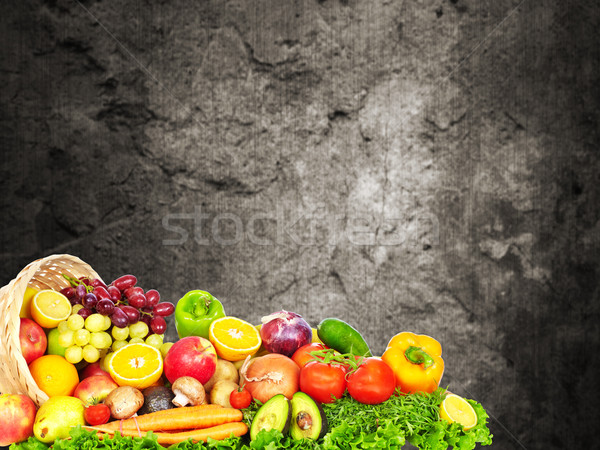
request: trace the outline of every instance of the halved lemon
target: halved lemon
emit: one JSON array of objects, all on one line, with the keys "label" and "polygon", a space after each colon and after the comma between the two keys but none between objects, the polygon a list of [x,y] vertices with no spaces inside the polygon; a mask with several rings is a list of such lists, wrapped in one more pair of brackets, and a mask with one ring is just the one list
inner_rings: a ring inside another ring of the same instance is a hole
[{"label": "halved lemon", "polygon": [[465,431],[467,431],[477,425],[477,416],[472,406],[463,398],[455,394],[447,394],[446,398],[443,401],[440,406],[440,418],[446,420],[451,423],[456,422],[462,425]]},{"label": "halved lemon", "polygon": [[143,389],[150,386],[158,380],[162,374],[163,370],[163,360],[159,350],[149,345],[140,343],[134,343],[125,346],[114,352],[107,362],[109,372],[116,383],[120,386],[131,386],[139,389]]},{"label": "halved lemon", "polygon": [[236,317],[227,316],[215,320],[211,324],[209,330],[209,340],[214,346],[220,358],[230,361],[237,361],[245,359],[249,355],[253,355],[258,351],[262,343],[260,334],[256,327],[251,324]]},{"label": "halved lemon", "polygon": [[56,328],[61,321],[65,320],[70,316],[72,308],[70,301],[60,292],[49,289],[39,291],[33,298],[31,305],[31,314],[34,321],[44,328]]}]

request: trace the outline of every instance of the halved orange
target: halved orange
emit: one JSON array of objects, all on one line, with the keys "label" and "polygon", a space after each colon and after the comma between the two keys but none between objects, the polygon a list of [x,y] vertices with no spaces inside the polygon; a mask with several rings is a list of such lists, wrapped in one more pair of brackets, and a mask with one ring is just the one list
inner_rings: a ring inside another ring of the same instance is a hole
[{"label": "halved orange", "polygon": [[62,293],[49,289],[38,291],[33,298],[31,305],[31,314],[34,321],[44,328],[56,328],[61,321],[65,320],[70,316],[72,308],[70,301]]},{"label": "halved orange", "polygon": [[211,324],[209,330],[209,339],[214,346],[220,358],[230,361],[237,361],[245,359],[249,355],[253,355],[258,351],[262,343],[260,334],[256,327],[247,322],[235,317],[226,316],[215,320]]},{"label": "halved orange", "polygon": [[471,404],[469,403],[463,398],[455,394],[449,393],[440,405],[440,418],[446,420],[451,423],[456,422],[462,425],[465,431],[467,431],[477,425],[477,416]]},{"label": "halved orange", "polygon": [[125,346],[114,352],[108,361],[108,370],[112,377],[119,386],[131,386],[139,389],[143,389],[153,384],[161,377],[163,370],[163,360],[160,351],[156,348],[146,344],[140,343],[134,343]]}]

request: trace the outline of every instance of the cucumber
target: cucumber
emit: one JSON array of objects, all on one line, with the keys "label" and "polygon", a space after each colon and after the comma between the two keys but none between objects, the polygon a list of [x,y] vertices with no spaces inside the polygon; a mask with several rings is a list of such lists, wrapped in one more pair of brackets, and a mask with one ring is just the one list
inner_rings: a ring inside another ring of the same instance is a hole
[{"label": "cucumber", "polygon": [[347,323],[337,318],[326,318],[321,321],[317,327],[317,333],[319,338],[327,346],[344,354],[349,353],[358,356],[370,357],[372,354],[368,345],[363,337],[357,330]]}]

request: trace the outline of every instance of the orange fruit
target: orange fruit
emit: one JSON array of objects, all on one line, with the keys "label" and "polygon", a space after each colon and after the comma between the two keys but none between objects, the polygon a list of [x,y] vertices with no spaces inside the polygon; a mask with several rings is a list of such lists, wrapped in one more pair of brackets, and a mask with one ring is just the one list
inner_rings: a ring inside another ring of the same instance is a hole
[{"label": "orange fruit", "polygon": [[40,389],[50,397],[57,396],[71,396],[79,382],[79,378],[77,370],[75,366],[67,361],[64,357],[57,355],[45,355],[36,359],[29,364],[29,369],[33,378]]},{"label": "orange fruit", "polygon": [[34,321],[44,328],[56,328],[61,321],[65,320],[70,316],[72,308],[70,301],[60,292],[49,289],[39,291],[33,298],[31,305],[31,314]]},{"label": "orange fruit", "polygon": [[449,393],[440,405],[440,418],[446,420],[451,423],[456,422],[462,425],[465,431],[467,431],[477,425],[477,416],[471,404],[469,403],[463,398],[455,394]]},{"label": "orange fruit", "polygon": [[143,389],[152,385],[161,377],[163,370],[163,360],[159,349],[144,343],[134,343],[125,346],[114,352],[107,362],[108,370],[112,377],[119,386],[131,386],[139,389]]},{"label": "orange fruit", "polygon": [[230,361],[237,361],[245,359],[249,355],[253,355],[258,351],[262,343],[259,331],[256,327],[247,322],[235,317],[226,316],[215,320],[211,324],[209,330],[209,340],[214,346],[220,358]]}]

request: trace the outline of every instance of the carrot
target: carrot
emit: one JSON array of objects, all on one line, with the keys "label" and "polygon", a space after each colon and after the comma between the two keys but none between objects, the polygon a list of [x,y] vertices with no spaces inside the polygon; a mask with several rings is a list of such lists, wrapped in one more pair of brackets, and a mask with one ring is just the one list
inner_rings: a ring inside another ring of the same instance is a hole
[{"label": "carrot", "polygon": [[197,412],[209,409],[215,409],[222,408],[222,405],[210,404],[206,404],[204,405],[192,406],[175,408],[149,413],[141,416],[137,416],[128,419],[120,420],[115,420],[102,425],[104,428],[112,430],[117,430],[121,428],[133,429],[137,429],[135,421],[141,426],[140,422],[143,417],[147,418],[141,422],[155,420],[156,416],[161,420],[170,420],[170,418],[182,415],[196,414]]},{"label": "carrot", "polygon": [[158,443],[162,445],[165,444],[175,444],[185,440],[190,439],[195,442],[201,441],[206,442],[209,437],[218,440],[222,440],[228,438],[233,434],[235,436],[242,436],[248,432],[248,428],[246,424],[242,422],[231,422],[229,423],[221,424],[213,427],[176,433],[157,433]]},{"label": "carrot", "polygon": [[[247,433],[248,429],[247,425],[242,422],[230,422],[207,428],[187,430],[188,431],[174,433],[164,432],[153,432],[157,439],[158,443],[162,445],[167,445],[176,444],[191,438],[193,442],[207,441],[209,437],[218,440],[226,439],[232,435],[237,436],[241,436]],[[127,437],[141,437],[137,430],[122,430],[121,435]],[[86,427],[86,428],[98,431],[99,433],[112,434],[120,430],[114,430],[104,431],[99,427]]]},{"label": "carrot", "polygon": [[174,409],[155,412],[132,418],[121,421],[115,421],[95,427],[102,431],[111,431],[118,430],[137,431],[138,429],[142,431],[159,431],[182,430],[206,428],[230,422],[238,422],[242,420],[243,414],[240,410],[232,408],[216,407],[207,407],[203,408],[193,407],[184,407]]}]

